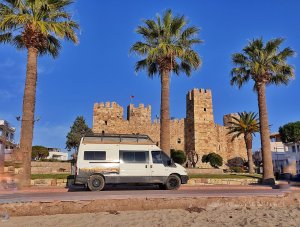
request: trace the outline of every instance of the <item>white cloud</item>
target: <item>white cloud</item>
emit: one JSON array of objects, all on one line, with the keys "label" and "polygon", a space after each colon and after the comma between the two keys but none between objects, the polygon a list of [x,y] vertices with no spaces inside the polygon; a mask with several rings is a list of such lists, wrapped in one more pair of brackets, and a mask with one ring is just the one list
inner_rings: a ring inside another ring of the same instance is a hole
[{"label": "white cloud", "polygon": [[54,70],[54,68],[52,67],[42,65],[38,65],[38,76],[44,75],[48,75],[52,73]]}]

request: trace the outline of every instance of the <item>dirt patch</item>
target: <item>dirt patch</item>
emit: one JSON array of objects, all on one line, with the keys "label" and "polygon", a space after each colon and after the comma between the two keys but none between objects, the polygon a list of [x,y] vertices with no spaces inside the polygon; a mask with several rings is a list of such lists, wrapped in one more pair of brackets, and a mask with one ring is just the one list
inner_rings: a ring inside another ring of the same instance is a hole
[{"label": "dirt patch", "polygon": [[296,207],[300,206],[300,192],[295,192],[279,197],[248,197],[226,198],[204,198],[200,197],[182,198],[178,198],[174,199],[170,198],[143,198],[121,199],[84,200],[76,201],[63,201],[41,202],[30,202],[18,203],[0,204],[0,213],[6,212],[11,216],[28,216],[43,215],[66,214],[89,213],[99,212],[116,211],[146,210],[165,209],[188,209],[194,207],[205,209],[221,207],[233,208],[246,207],[287,207],[291,206]]},{"label": "dirt patch", "polygon": [[220,207],[211,207],[199,213],[197,212],[190,212],[183,209],[161,209],[142,211],[120,211],[116,213],[103,212],[91,213],[69,214],[63,214],[39,216],[16,217],[12,217],[4,222],[0,223],[1,226],[6,227],[23,226],[21,227],[44,226],[51,226],[61,227],[70,226],[74,227],[89,226],[111,226],[115,227],[124,226],[137,226],[146,227],[161,226],[174,227],[191,226],[195,227],[202,226],[224,227],[241,226],[255,226],[266,227],[271,226],[294,227],[298,227],[300,222],[300,207],[285,207],[285,210],[280,207],[271,207],[267,206],[261,207],[230,207],[222,206]]}]

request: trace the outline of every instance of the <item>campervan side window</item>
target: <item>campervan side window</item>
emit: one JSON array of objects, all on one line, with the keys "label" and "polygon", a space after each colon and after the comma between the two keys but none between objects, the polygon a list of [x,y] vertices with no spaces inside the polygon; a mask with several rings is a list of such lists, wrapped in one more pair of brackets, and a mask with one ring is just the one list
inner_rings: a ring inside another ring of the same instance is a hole
[{"label": "campervan side window", "polygon": [[121,160],[125,163],[148,163],[149,157],[148,159],[149,153],[148,151],[120,151],[120,160]]},{"label": "campervan side window", "polygon": [[104,151],[84,151],[84,160],[106,160],[106,152]]}]

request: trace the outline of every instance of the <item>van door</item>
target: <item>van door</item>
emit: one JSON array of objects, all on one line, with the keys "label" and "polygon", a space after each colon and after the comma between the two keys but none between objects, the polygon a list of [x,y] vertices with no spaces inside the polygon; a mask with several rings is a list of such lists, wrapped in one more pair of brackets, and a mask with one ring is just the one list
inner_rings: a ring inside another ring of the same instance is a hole
[{"label": "van door", "polygon": [[120,150],[120,183],[149,183],[150,177],[149,153],[149,151],[127,150],[126,150]]},{"label": "van door", "polygon": [[151,151],[152,164],[150,165],[151,173],[151,182],[154,183],[164,183],[168,176],[169,176],[170,172],[169,168],[168,163],[170,159],[168,156],[159,150],[155,151]]}]

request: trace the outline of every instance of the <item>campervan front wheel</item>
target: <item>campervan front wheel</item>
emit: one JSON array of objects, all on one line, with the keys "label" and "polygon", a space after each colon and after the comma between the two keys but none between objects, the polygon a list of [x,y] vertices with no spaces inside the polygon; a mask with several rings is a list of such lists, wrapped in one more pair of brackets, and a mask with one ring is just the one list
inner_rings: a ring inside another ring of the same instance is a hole
[{"label": "campervan front wheel", "polygon": [[165,186],[166,189],[169,190],[175,190],[179,189],[179,188],[181,184],[181,180],[179,176],[175,175],[170,175],[167,180]]},{"label": "campervan front wheel", "polygon": [[105,184],[105,181],[103,176],[99,175],[91,175],[88,181],[88,188],[92,191],[100,191],[104,188]]}]

